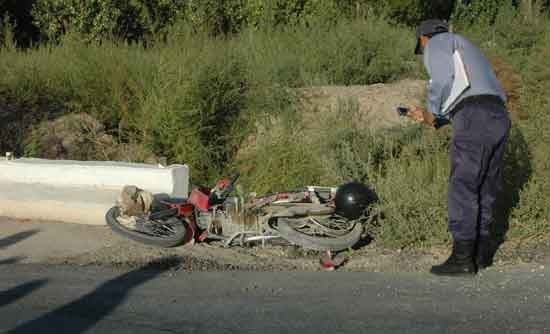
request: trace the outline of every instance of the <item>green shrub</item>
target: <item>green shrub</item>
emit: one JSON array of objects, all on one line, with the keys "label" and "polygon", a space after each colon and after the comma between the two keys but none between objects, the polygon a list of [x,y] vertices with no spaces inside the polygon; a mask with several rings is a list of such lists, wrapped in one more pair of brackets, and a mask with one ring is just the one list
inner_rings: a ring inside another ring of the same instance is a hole
[{"label": "green shrub", "polygon": [[334,135],[320,152],[324,152],[325,161],[329,161],[326,180],[332,176],[336,176],[334,184],[341,184],[348,181],[357,180],[372,186],[381,200],[372,211],[379,213],[374,226],[369,230],[381,245],[397,248],[427,246],[448,241],[446,218],[446,194],[448,171],[447,147],[449,140],[449,132],[445,130],[436,132],[419,126],[411,126],[365,131],[348,124],[331,122],[329,127]]},{"label": "green shrub", "polygon": [[[270,78],[270,81],[293,87],[313,85],[334,84],[344,85],[367,84],[392,81],[411,73],[419,73],[419,67],[410,50],[414,48],[413,32],[406,28],[392,27],[387,21],[373,17],[349,22],[344,22],[328,27],[321,25],[289,29],[281,29],[273,31],[245,31],[239,37],[256,72],[260,75]],[[396,48],[390,43],[386,42],[390,39],[400,47]]]},{"label": "green shrub", "polygon": [[498,15],[501,8],[509,8],[513,5],[512,1],[504,0],[475,0],[466,2],[458,1],[456,7],[456,8],[453,14],[453,22],[465,25],[477,24],[485,26],[493,23]]},{"label": "green shrub", "polygon": [[550,217],[550,200],[547,189],[550,185],[550,152],[547,145],[550,140],[550,132],[546,126],[550,120],[548,110],[550,106],[550,99],[547,92],[550,88],[550,71],[545,64],[550,54],[550,28],[545,36],[529,54],[524,69],[526,86],[522,93],[522,108],[528,111],[529,119],[521,124],[520,131],[529,154],[517,157],[515,162],[516,170],[508,182],[520,179],[525,181],[520,187],[515,199],[515,205],[510,213],[511,235],[525,239],[529,239],[546,236],[550,233],[549,229]]},{"label": "green shrub", "polygon": [[160,34],[180,17],[185,4],[183,0],[172,1],[160,0],[149,1],[137,0],[128,1],[108,0],[37,0],[33,8],[33,16],[36,24],[47,37],[56,40],[62,35],[70,31],[82,34],[89,40],[99,40],[105,38],[116,37],[135,41],[154,34]]},{"label": "green shrub", "polygon": [[216,52],[212,49],[199,54],[201,62],[194,64],[195,68],[184,78],[159,78],[152,84],[171,89],[164,91],[159,91],[148,97],[144,102],[146,117],[139,121],[151,128],[145,130],[145,144],[160,154],[169,157],[171,161],[185,162],[194,167],[194,176],[197,180],[210,181],[221,174],[226,164],[230,161],[243,134],[235,133],[235,128],[244,132],[246,122],[242,116],[247,112],[249,85],[245,65],[239,57],[229,52]]},{"label": "green shrub", "polygon": [[175,1],[159,0],[150,1],[138,0],[127,1],[113,0],[35,0],[32,13],[35,23],[44,35],[55,40],[68,31],[81,33],[89,40],[97,40],[114,37],[132,41],[147,39],[154,35],[156,39],[178,21],[193,27],[197,31],[207,32],[213,35],[236,33],[250,27],[270,30],[277,27],[312,26],[318,25],[331,26],[343,20],[368,17],[375,13],[382,13],[402,24],[415,24],[422,19],[436,16],[449,18],[452,2],[444,0],[437,1],[413,0],[387,0],[383,1],[363,0],[229,0],[225,1],[211,0],[179,0]]},{"label": "green shrub", "polygon": [[323,171],[323,162],[317,151],[311,150],[309,139],[300,130],[299,126],[290,126],[281,131],[271,131],[258,141],[255,148],[242,148],[249,151],[241,154],[235,166],[241,171],[243,176],[241,181],[251,190],[260,194],[272,192],[296,189],[307,185],[320,184]]},{"label": "green shrub", "polygon": [[402,24],[415,25],[421,21],[426,19],[439,18],[447,20],[450,17],[453,10],[453,4],[461,1],[437,0],[385,0],[381,1],[377,1],[376,6],[382,9],[386,16]]},{"label": "green shrub", "polygon": [[36,26],[33,25],[33,19],[31,14],[31,10],[35,0],[4,0],[0,2],[0,19],[4,19],[5,24],[5,16],[9,17],[9,23],[12,27],[13,36],[19,47],[27,47],[38,41],[39,31]]},{"label": "green shrub", "polygon": [[11,22],[10,17],[7,15],[0,19],[0,48],[4,48],[13,49],[16,47],[16,40],[15,36],[13,23]]},{"label": "green shrub", "polygon": [[0,70],[3,74],[0,83],[0,108],[7,110],[8,126],[2,134],[18,133],[7,141],[2,141],[3,147],[22,153],[23,134],[39,122],[58,117],[66,113],[87,113],[108,127],[110,132],[115,131],[122,133],[128,132],[130,114],[136,107],[137,97],[143,93],[137,82],[141,80],[146,80],[147,76],[142,76],[144,69],[141,63],[127,61],[134,55],[131,49],[117,49],[115,45],[107,44],[100,46],[84,46],[81,42],[68,39],[59,47],[51,50],[45,46],[29,53],[13,50],[2,50],[0,62]]}]

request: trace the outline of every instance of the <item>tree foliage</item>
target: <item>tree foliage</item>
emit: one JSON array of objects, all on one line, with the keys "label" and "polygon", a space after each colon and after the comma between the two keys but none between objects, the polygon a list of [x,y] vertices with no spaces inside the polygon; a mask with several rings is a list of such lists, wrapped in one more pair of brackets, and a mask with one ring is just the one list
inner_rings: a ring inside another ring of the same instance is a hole
[{"label": "tree foliage", "polygon": [[0,15],[1,19],[0,26],[0,36],[4,41],[5,35],[4,30],[8,27],[13,30],[12,33],[17,37],[17,41],[20,46],[28,46],[33,42],[37,41],[39,34],[39,30],[32,22],[31,10],[35,0],[2,0],[0,3]]},{"label": "tree foliage", "polygon": [[0,4],[0,14],[8,12],[16,24],[18,37],[27,40],[36,39],[38,32],[47,39],[55,39],[69,31],[84,34],[91,40],[113,37],[134,41],[165,33],[170,26],[179,21],[185,22],[197,30],[206,30],[213,34],[222,34],[235,33],[245,27],[266,28],[300,24],[310,25],[317,22],[332,23],[343,19],[367,15],[372,12],[384,13],[404,24],[415,24],[421,19],[434,16],[448,18],[453,5],[453,0],[439,0],[433,1],[417,0],[231,0],[49,0],[8,0]]},{"label": "tree foliage", "polygon": [[37,0],[32,11],[35,23],[48,38],[56,38],[68,31],[72,31],[87,35],[91,39],[100,39],[104,37],[121,37],[128,40],[138,40],[153,34],[161,33],[175,21],[184,5],[184,1],[180,0],[126,0]]},{"label": "tree foliage", "polygon": [[131,41],[138,41],[161,38],[177,23],[181,23],[197,31],[207,31],[214,36],[236,33],[244,28],[269,29],[274,27],[303,25],[308,26],[319,24],[330,25],[346,19],[361,17],[367,17],[373,13],[385,16],[395,23],[409,26],[417,24],[421,20],[434,17],[448,19],[452,16],[463,24],[470,24],[481,18],[490,23],[494,20],[499,8],[512,5],[517,8],[521,7],[524,13],[536,13],[550,8],[550,0],[222,0],[10,0],[5,0],[0,3],[0,14],[2,18],[7,13],[15,34],[20,45],[26,46],[40,37],[55,40],[69,31],[82,34],[89,40],[100,40],[106,38],[113,38]]}]

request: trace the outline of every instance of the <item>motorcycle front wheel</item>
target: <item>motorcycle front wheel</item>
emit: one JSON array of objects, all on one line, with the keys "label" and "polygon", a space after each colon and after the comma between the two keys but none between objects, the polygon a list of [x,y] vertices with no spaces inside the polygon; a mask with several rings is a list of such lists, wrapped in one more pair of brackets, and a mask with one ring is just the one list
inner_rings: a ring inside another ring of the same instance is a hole
[{"label": "motorcycle front wheel", "polygon": [[360,223],[356,223],[349,228],[342,230],[332,230],[317,224],[313,224],[307,220],[311,218],[293,219],[295,218],[279,218],[277,221],[277,229],[281,237],[291,243],[302,247],[305,249],[324,251],[328,250],[335,251],[341,251],[352,247],[358,243],[363,232],[363,225]]}]

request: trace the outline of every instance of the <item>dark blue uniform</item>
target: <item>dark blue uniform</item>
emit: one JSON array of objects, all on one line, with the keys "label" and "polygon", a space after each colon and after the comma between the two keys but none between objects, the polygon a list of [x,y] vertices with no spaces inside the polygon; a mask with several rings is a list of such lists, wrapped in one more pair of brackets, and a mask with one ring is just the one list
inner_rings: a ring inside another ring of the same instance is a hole
[{"label": "dark blue uniform", "polygon": [[[428,90],[427,109],[437,117],[450,119],[453,126],[453,136],[450,149],[451,172],[449,178],[448,203],[449,229],[455,241],[474,241],[479,236],[487,236],[493,219],[493,208],[501,180],[503,157],[510,128],[510,120],[505,105],[505,95],[488,61],[477,47],[461,36],[453,33],[441,33],[431,38],[424,51],[424,62],[431,78]],[[469,75],[470,86],[447,112],[442,110],[443,101],[447,101],[454,78],[454,67],[452,56],[457,47],[461,49],[465,66]]]}]

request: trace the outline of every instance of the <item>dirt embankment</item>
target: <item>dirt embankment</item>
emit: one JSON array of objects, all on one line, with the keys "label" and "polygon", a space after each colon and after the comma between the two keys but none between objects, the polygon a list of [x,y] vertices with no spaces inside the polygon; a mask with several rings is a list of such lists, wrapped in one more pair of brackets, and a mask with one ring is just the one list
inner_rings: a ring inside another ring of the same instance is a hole
[{"label": "dirt embankment", "polygon": [[315,125],[317,120],[324,118],[323,114],[335,113],[344,108],[352,109],[350,121],[362,128],[377,128],[393,126],[403,122],[396,112],[396,106],[422,106],[427,82],[420,80],[404,80],[390,84],[376,84],[368,86],[324,86],[304,88],[300,90],[303,106],[303,116],[306,124]]}]

